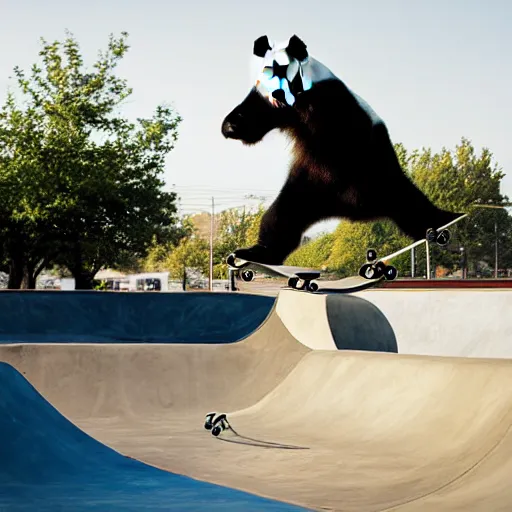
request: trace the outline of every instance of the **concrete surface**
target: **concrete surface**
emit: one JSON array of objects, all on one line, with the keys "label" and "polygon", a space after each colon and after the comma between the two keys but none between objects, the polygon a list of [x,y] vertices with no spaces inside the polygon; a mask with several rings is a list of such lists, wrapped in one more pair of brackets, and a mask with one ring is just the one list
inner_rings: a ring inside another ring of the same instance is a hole
[{"label": "concrete surface", "polygon": [[301,343],[310,348],[317,350],[366,350],[384,352],[397,352],[398,348],[393,329],[381,311],[368,300],[345,294],[318,294],[300,293],[290,290],[282,290],[276,303],[276,312],[290,333]]},{"label": "concrete surface", "polygon": [[[374,291],[341,300],[282,291],[274,307],[259,328],[234,343],[113,343],[22,343],[0,345],[0,359],[14,365],[60,413],[101,443],[125,455],[173,473],[314,510],[364,511],[509,511],[512,507],[512,487],[508,486],[512,463],[512,360],[399,354],[385,350],[395,333],[400,352],[405,339],[400,326],[408,322],[418,342],[431,331],[422,322],[452,317],[433,316],[428,301],[400,320],[398,313],[390,318],[384,307],[407,313],[405,298],[400,309],[388,295],[380,308]],[[491,343],[486,334],[494,332],[502,344],[507,343],[507,320],[486,311],[489,304],[481,296],[478,307],[481,316],[466,314],[458,332],[474,335],[470,322],[476,322],[482,345]],[[38,450],[28,433],[11,422],[0,429],[0,447],[12,460],[27,439],[25,457]],[[202,427],[206,412],[225,412],[232,427],[216,438]],[[127,488],[116,488],[117,497],[137,495],[134,482],[127,477]],[[3,482],[16,481],[16,464],[4,464]],[[14,408],[37,409],[34,399],[17,397]],[[79,481],[67,494],[68,503],[80,499]],[[39,420],[43,438],[48,439],[55,427]],[[452,347],[465,346],[454,329]],[[357,350],[338,350],[338,344],[344,340]],[[482,318],[495,319],[498,323],[486,328]],[[477,305],[464,298],[462,303],[476,311]],[[4,451],[16,439],[18,450]],[[148,498],[144,508],[151,511],[152,503]],[[491,306],[507,309],[497,302],[491,302]],[[307,318],[319,321],[313,328]],[[191,493],[188,504],[197,498]]]},{"label": "concrete surface", "polygon": [[385,315],[395,334],[400,353],[408,354],[495,358],[512,358],[512,290],[494,288],[487,289],[411,289],[407,290],[375,289],[354,294],[373,304]]},{"label": "concrete surface", "polygon": [[153,510],[173,510],[182,511],[209,510],[292,511],[301,509],[231,489],[197,481],[190,478],[164,471],[124,456],[91,438],[66,419],[45,400],[13,367],[0,362],[0,511],[26,510],[54,512],[58,510],[89,511],[117,510],[130,511]]}]

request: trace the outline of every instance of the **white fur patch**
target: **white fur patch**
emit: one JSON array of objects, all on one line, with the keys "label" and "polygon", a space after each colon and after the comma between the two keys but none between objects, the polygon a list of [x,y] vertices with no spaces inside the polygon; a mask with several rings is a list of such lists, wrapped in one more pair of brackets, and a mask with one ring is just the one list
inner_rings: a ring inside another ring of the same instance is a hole
[{"label": "white fur patch", "polygon": [[[298,73],[301,79],[303,90],[307,91],[316,83],[330,79],[336,79],[336,76],[324,65],[310,56],[301,62],[294,58],[290,58],[286,51],[289,42],[281,42],[276,44],[270,42],[272,49],[268,50],[263,58],[253,57],[252,75],[254,80],[252,83],[256,85],[257,90],[272,103],[276,103],[272,93],[280,89],[285,93],[286,102],[291,106],[295,103],[296,99],[290,90],[290,85]],[[286,66],[286,71],[285,78],[280,78],[274,75],[274,62],[281,66]]]}]

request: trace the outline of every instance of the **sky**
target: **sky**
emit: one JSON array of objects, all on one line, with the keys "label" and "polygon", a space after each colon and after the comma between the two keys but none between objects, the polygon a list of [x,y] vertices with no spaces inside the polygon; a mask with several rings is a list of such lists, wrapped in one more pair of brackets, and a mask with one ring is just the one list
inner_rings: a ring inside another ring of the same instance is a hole
[{"label": "sky", "polygon": [[[280,42],[296,34],[307,44],[309,53],[328,67],[355,92],[364,98],[385,122],[393,142],[402,142],[410,151],[424,147],[454,149],[464,136],[472,141],[478,153],[485,146],[494,154],[494,161],[506,173],[501,191],[512,199],[512,146],[509,142],[512,113],[512,30],[512,3],[507,0],[417,0],[368,0],[361,2],[342,0],[260,0],[256,2],[229,1],[95,0],[0,0],[0,99],[3,103],[14,65],[27,70],[39,59],[40,39],[63,40],[68,29],[78,41],[87,64],[93,64],[99,50],[106,48],[109,35],[128,31],[130,49],[116,71],[135,89],[122,111],[128,118],[149,117],[161,103],[172,105],[183,119],[175,149],[167,157],[165,176],[166,188],[178,191],[182,213],[210,210],[213,196],[216,211],[229,207],[256,205],[258,200],[246,198],[255,195],[269,205],[286,179],[290,147],[284,136],[276,132],[269,133],[259,145],[247,148],[237,141],[225,140],[220,131],[222,120],[247,94],[251,85],[250,65],[254,40],[263,34]],[[318,223],[309,233],[332,229],[336,222]]]}]

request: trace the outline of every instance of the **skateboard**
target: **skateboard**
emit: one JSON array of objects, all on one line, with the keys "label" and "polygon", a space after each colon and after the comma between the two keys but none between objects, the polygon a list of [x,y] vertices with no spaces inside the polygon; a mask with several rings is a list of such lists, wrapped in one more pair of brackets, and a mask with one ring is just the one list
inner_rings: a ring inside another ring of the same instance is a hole
[{"label": "skateboard", "polygon": [[260,271],[265,274],[276,277],[284,277],[288,278],[288,286],[293,289],[310,291],[313,292],[318,290],[318,285],[314,280],[320,277],[321,273],[317,270],[291,266],[279,265],[272,265],[249,261],[237,258],[234,254],[230,254],[226,261],[231,268],[239,270],[241,279],[247,282],[254,280],[254,271]]},{"label": "skateboard", "polygon": [[213,436],[218,437],[220,433],[227,429],[231,428],[227,419],[226,414],[220,414],[213,412],[209,412],[211,413],[206,414],[204,426],[205,429],[211,431]]},{"label": "skateboard", "polygon": [[393,253],[378,259],[377,252],[373,249],[367,249],[367,262],[359,269],[359,276],[371,280],[378,279],[382,277],[393,281],[397,276],[397,271],[395,267],[387,264],[387,262],[404,253],[426,242],[435,243],[441,247],[447,246],[451,239],[451,233],[447,228],[468,216],[468,214],[463,214],[447,224],[438,228],[428,228],[425,238],[418,240],[411,244]]},{"label": "skateboard", "polygon": [[254,271],[260,271],[265,274],[277,277],[288,277],[288,286],[293,289],[310,292],[352,293],[372,287],[384,278],[389,280],[394,278],[391,272],[385,273],[372,279],[367,277],[357,276],[351,276],[336,280],[315,280],[321,276],[321,271],[290,266],[280,265],[269,265],[240,259],[231,254],[227,259],[227,263],[231,268],[239,270],[241,279],[247,282],[254,280]]},{"label": "skateboard", "polygon": [[409,250],[426,242],[435,243],[442,247],[446,246],[451,238],[451,233],[447,228],[469,215],[463,214],[447,224],[438,228],[428,228],[425,237],[389,255],[379,258],[375,249],[368,249],[366,255],[366,263],[362,265],[357,275],[347,277],[337,280],[317,280],[322,273],[318,270],[282,265],[271,265],[239,259],[233,253],[228,256],[227,263],[231,268],[240,270],[240,277],[248,283],[254,279],[254,271],[260,271],[265,274],[277,277],[287,277],[289,288],[311,292],[352,293],[368,289],[383,280],[395,280],[398,275],[397,269],[393,266],[386,263],[391,260]]},{"label": "skateboard", "polygon": [[228,420],[226,413],[210,412],[205,416],[204,428],[209,431],[214,437],[218,437],[225,431],[229,431],[231,435],[223,439],[232,443],[241,444],[257,447],[292,450],[307,450],[310,448],[308,447],[281,443],[277,442],[258,439],[241,434],[235,430],[233,426]]}]

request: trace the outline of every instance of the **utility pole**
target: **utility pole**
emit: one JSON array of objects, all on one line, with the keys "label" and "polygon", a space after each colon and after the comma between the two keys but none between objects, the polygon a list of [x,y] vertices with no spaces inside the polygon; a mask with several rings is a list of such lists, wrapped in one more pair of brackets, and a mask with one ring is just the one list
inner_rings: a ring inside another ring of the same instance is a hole
[{"label": "utility pole", "polygon": [[495,272],[495,277],[497,280],[498,276],[498,223],[496,218],[495,223]]},{"label": "utility pole", "polygon": [[211,212],[210,235],[210,261],[209,282],[209,290],[213,292],[213,250],[214,216],[214,198],[212,195],[211,202]]}]

